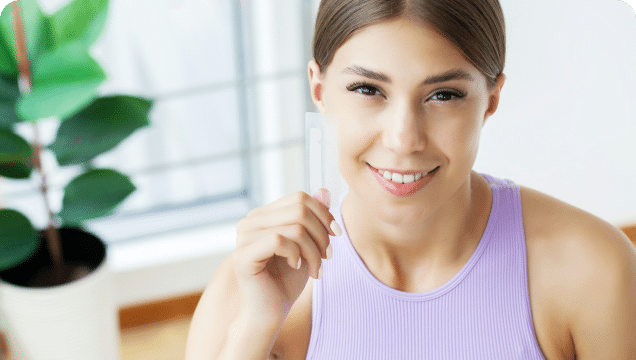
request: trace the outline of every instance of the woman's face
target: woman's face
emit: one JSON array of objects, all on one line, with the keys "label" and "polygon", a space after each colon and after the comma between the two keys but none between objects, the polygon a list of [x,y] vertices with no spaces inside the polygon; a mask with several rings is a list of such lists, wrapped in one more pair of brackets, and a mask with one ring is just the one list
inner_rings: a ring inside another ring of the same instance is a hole
[{"label": "woman's face", "polygon": [[467,185],[478,150],[480,132],[487,118],[496,110],[500,90],[505,77],[501,76],[495,90],[488,91],[486,79],[462,54],[455,46],[431,29],[405,19],[400,19],[366,27],[354,35],[339,48],[324,74],[312,60],[309,66],[310,83],[314,100],[321,112],[333,115],[337,124],[339,143],[339,168],[351,191],[365,208],[373,210],[386,221],[396,224],[412,223],[433,212],[456,194],[462,185]]}]

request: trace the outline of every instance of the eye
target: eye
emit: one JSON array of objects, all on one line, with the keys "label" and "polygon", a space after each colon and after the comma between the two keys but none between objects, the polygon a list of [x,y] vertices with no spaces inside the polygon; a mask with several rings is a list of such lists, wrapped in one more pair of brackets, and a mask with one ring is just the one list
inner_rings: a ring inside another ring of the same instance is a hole
[{"label": "eye", "polygon": [[365,83],[354,83],[347,86],[346,89],[349,91],[355,92],[365,96],[374,96],[381,95],[381,94],[380,90],[376,87],[372,85]]},{"label": "eye", "polygon": [[437,92],[430,98],[433,100],[442,101],[440,102],[445,102],[456,99],[460,99],[465,98],[466,94],[462,92],[453,90],[442,90]]}]

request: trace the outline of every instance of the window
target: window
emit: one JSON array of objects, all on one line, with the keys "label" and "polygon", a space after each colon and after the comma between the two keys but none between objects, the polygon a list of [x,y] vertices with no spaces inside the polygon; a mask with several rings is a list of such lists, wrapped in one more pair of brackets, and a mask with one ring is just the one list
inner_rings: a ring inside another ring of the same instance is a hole
[{"label": "window", "polygon": [[[252,207],[272,201],[291,191],[303,189],[303,115],[310,107],[306,71],[316,1],[292,0],[110,0],[109,17],[105,30],[91,51],[109,76],[101,89],[102,94],[122,93],[149,97],[156,100],[150,115],[151,126],[136,132],[116,149],[95,159],[95,166],[115,168],[131,176],[138,188],[112,216],[88,222],[87,227],[109,243],[133,241],[164,233],[240,219]],[[0,189],[3,206],[16,208],[26,213],[39,229],[46,225],[42,202],[37,191],[37,178],[27,185],[2,178]],[[52,157],[47,157],[45,167],[50,175],[51,199],[56,211],[61,206],[62,188],[80,169],[59,172]],[[52,141],[58,124],[54,118],[42,122],[42,133]],[[54,12],[69,1],[39,0],[46,12]],[[28,138],[29,128],[25,125],[20,131]]]}]

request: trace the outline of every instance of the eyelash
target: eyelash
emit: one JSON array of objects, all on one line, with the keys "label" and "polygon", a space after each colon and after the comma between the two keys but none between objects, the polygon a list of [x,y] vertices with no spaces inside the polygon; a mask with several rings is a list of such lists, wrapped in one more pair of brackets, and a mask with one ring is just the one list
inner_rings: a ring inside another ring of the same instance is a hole
[{"label": "eyelash", "polygon": [[[349,85],[345,88],[349,91],[356,92],[364,96],[370,96],[381,95],[381,93],[377,87],[368,83],[361,82],[357,82]],[[454,99],[444,100],[439,100],[443,102],[447,102],[455,99],[459,100],[465,97],[467,94],[458,90],[448,89],[443,89],[435,92],[432,96],[437,96],[443,94],[454,96]],[[361,89],[371,90],[372,94],[368,92],[364,93],[360,92]]]}]

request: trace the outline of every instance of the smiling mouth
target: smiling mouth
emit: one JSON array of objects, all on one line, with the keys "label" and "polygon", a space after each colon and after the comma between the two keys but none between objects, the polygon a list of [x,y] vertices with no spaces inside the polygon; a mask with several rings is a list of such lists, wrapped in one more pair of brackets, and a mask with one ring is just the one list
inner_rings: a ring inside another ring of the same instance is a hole
[{"label": "smiling mouth", "polygon": [[375,168],[367,163],[367,165],[379,175],[385,179],[389,181],[393,182],[397,184],[408,184],[419,180],[425,177],[430,174],[431,175],[439,169],[439,166],[438,166],[431,170],[422,172],[416,171],[399,172],[395,172],[388,170],[384,170]]},{"label": "smiling mouth", "polygon": [[[440,168],[440,166],[438,166],[432,170],[425,173],[421,172],[399,173],[391,172],[387,170],[379,170],[367,164],[373,176],[381,187],[387,192],[395,196],[403,198],[412,196],[427,186],[433,178]],[[416,181],[414,177],[419,175],[419,177]],[[392,178],[388,178],[389,174]],[[426,174],[423,177],[422,174]]]}]

